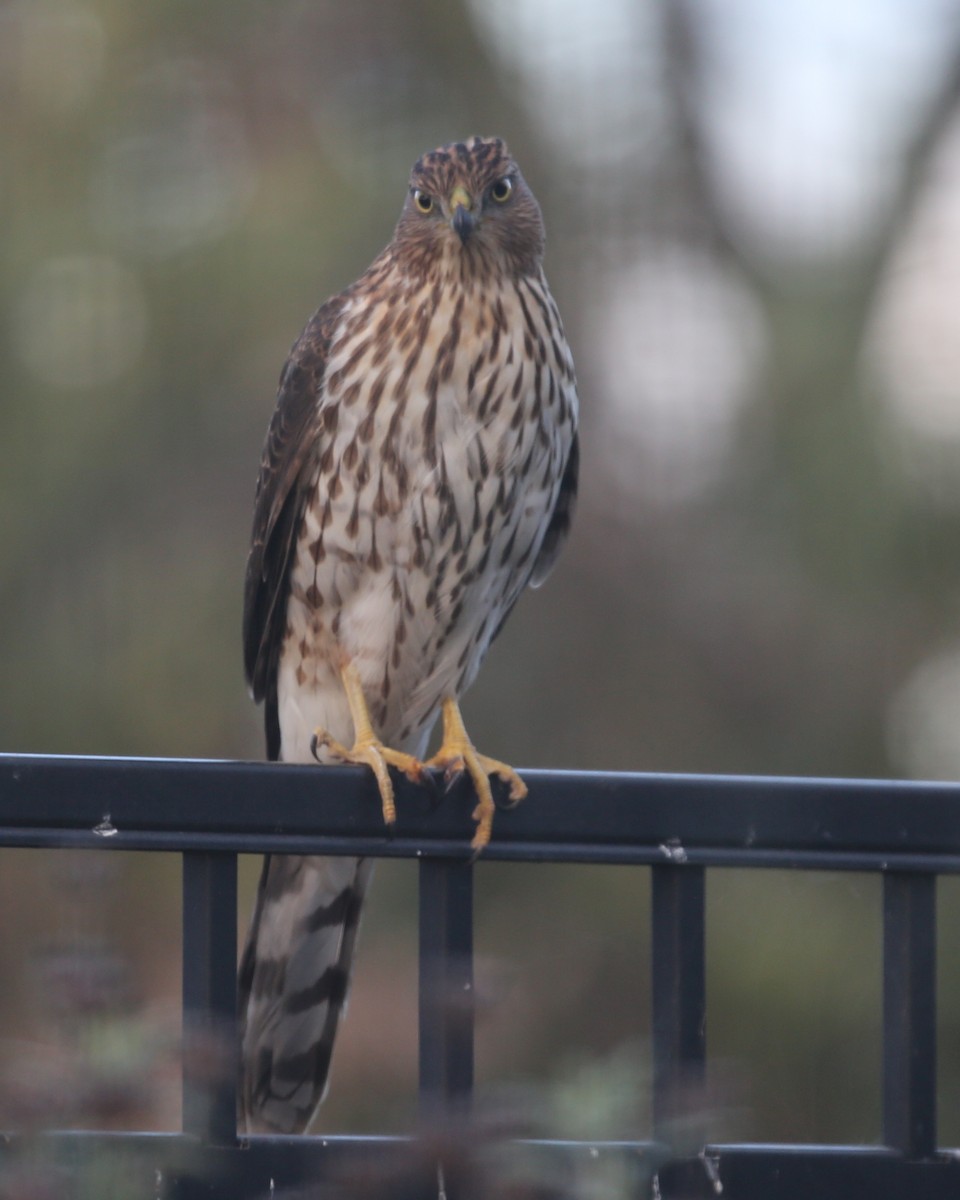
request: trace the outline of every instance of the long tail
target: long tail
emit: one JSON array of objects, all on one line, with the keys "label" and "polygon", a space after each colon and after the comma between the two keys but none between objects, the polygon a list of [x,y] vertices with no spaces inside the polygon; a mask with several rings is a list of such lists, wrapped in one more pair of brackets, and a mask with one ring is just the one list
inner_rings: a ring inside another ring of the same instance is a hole
[{"label": "long tail", "polygon": [[326,1090],[330,1060],[339,1019],[344,1009],[361,908],[374,863],[364,859],[273,855],[265,857],[256,903],[239,971],[239,1009],[242,1055],[239,1125],[242,1132],[302,1133],[312,1120]]}]

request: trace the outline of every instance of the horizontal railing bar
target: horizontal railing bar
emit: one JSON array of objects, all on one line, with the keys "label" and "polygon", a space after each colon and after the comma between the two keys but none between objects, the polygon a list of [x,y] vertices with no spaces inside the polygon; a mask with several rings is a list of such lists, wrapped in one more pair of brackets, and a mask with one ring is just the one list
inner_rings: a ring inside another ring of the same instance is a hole
[{"label": "horizontal railing bar", "polygon": [[[249,1156],[299,1147],[318,1158],[340,1154],[369,1153],[416,1147],[417,1136],[400,1134],[334,1134],[310,1133],[290,1135],[271,1134],[242,1136],[236,1146],[213,1148],[219,1153]],[[205,1148],[194,1137],[175,1131],[111,1131],[66,1129],[24,1134],[0,1131],[0,1156],[17,1149],[21,1141],[35,1147],[48,1142],[54,1149],[58,1144],[81,1147],[86,1144],[105,1149],[121,1144],[144,1150],[155,1151],[168,1147],[199,1151]],[[783,1143],[746,1142],[742,1143],[708,1143],[703,1153],[725,1157],[764,1158],[789,1160],[824,1159],[838,1160],[913,1161],[887,1146],[837,1143]],[[626,1153],[647,1155],[665,1162],[670,1156],[669,1146],[653,1140],[587,1140],[544,1138],[504,1138],[502,1144],[523,1147],[527,1146],[571,1154]],[[960,1152],[959,1148],[940,1148],[937,1159],[923,1161],[952,1164],[960,1171]]]},{"label": "horizontal railing bar", "polygon": [[[681,1181],[681,1190],[697,1179],[706,1186],[695,1194],[722,1195],[725,1200],[762,1196],[764,1200],[850,1200],[850,1196],[868,1196],[873,1200],[954,1200],[960,1192],[960,1153],[941,1153],[936,1159],[910,1160],[884,1148],[858,1146],[753,1144],[708,1146],[698,1157],[672,1160],[667,1146],[653,1142],[575,1142],[528,1140],[509,1143],[524,1155],[540,1156],[547,1162],[576,1165],[578,1182],[587,1183],[592,1169],[600,1180],[610,1160],[625,1157],[659,1176],[658,1192],[664,1200],[691,1192],[673,1189],[672,1180]],[[49,1159],[77,1166],[112,1152],[121,1153],[129,1179],[129,1155],[141,1161],[151,1188],[142,1194],[153,1196],[159,1183],[165,1196],[243,1199],[266,1196],[271,1185],[278,1192],[309,1180],[313,1184],[339,1175],[362,1160],[368,1181],[378,1168],[393,1171],[397,1163],[416,1166],[418,1142],[403,1137],[251,1137],[237,1147],[200,1146],[194,1139],[174,1134],[56,1132],[30,1142],[34,1162],[49,1146]],[[423,1156],[424,1200],[435,1200],[437,1192],[434,1162]],[[17,1154],[19,1138],[0,1139],[0,1164],[6,1154]]]},{"label": "horizontal railing bar", "polygon": [[[711,1168],[712,1179],[722,1186],[711,1191],[727,1200],[814,1200],[851,1200],[862,1197],[878,1200],[952,1200],[960,1193],[960,1157],[946,1153],[934,1159],[912,1160],[882,1149],[840,1146],[729,1145],[707,1147],[700,1159]],[[669,1200],[669,1189],[661,1188],[663,1200]],[[668,1173],[661,1172],[661,1182]]]},{"label": "horizontal railing bar", "polygon": [[[936,856],[935,870],[955,872],[960,864],[960,785],[853,780],[526,771],[530,793],[524,803],[498,816],[488,857],[556,858],[580,861],[688,861],[703,865],[773,865],[851,869],[914,869],[914,862]],[[41,830],[56,834],[63,844],[117,844],[132,848],[232,850],[263,849],[317,848],[329,852],[409,855],[413,843],[431,854],[460,854],[471,833],[472,796],[463,784],[440,800],[427,789],[399,779],[396,837],[385,839],[378,792],[370,773],[355,767],[310,767],[257,763],[0,755],[0,842],[10,845],[43,844]]]},{"label": "horizontal railing bar", "polygon": [[[11,828],[0,825],[0,848],[43,849],[109,849],[136,852],[224,852],[255,855],[267,853],[398,858],[436,857],[468,861],[472,856],[469,846],[469,828],[460,840],[437,839],[428,831],[417,837],[359,835],[353,838],[312,835],[263,835],[247,833],[120,832],[108,840],[92,833],[56,828]],[[911,872],[933,874],[960,874],[960,854],[893,854],[885,852],[850,852],[707,848],[692,846],[684,852],[684,865],[720,868],[850,872]],[[499,829],[481,855],[481,861],[573,863],[602,865],[655,866],[671,861],[660,848],[641,845],[615,845],[537,842],[498,842]]]}]

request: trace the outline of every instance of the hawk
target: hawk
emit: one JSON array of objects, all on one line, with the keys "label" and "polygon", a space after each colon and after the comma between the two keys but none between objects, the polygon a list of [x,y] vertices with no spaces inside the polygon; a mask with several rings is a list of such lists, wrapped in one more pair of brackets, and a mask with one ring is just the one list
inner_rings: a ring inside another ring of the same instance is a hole
[{"label": "hawk", "polygon": [[[569,530],[578,482],[577,397],[572,357],[542,267],[544,231],[540,208],[503,141],[476,137],[428,152],[415,163],[393,240],[356,282],[321,306],[305,327],[284,367],[260,467],[246,580],[243,630],[246,674],[255,700],[264,701],[268,758],[288,762],[334,761],[366,764],[376,776],[386,823],[396,817],[390,767],[420,781],[426,768],[442,769],[449,780],[467,771],[476,793],[474,851],[489,842],[494,807],[489,776],[501,777],[516,802],[527,790],[512,767],[475,751],[457,705],[521,592],[545,579]],[[345,998],[359,916],[372,865],[367,859],[267,856],[239,974],[242,1048],[241,1123],[247,1132],[300,1132],[310,1124],[325,1090],[333,1041]],[[442,716],[442,747],[427,763],[420,761],[437,716]]]}]

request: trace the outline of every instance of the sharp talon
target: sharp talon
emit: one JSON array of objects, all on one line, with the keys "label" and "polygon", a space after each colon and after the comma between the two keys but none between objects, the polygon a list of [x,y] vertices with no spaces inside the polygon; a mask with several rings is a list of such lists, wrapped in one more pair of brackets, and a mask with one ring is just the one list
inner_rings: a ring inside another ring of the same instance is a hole
[{"label": "sharp talon", "polygon": [[310,746],[312,755],[321,763],[318,751],[325,746],[328,757],[340,762],[367,766],[374,775],[380,795],[384,822],[388,829],[396,823],[394,786],[390,774],[390,766],[402,773],[413,782],[421,784],[425,782],[424,766],[414,755],[385,746],[374,729],[363,691],[362,682],[355,666],[348,662],[341,668],[341,679],[354,726],[354,742],[350,749],[321,728],[315,730]]},{"label": "sharp talon", "polygon": [[473,860],[475,861],[490,842],[492,830],[492,815],[486,809],[481,803],[474,811],[473,818],[478,824],[471,843],[471,847],[473,851]]},{"label": "sharp talon", "polygon": [[516,806],[519,802],[525,798],[528,793],[528,789],[518,775],[506,780],[503,776],[499,776],[504,784],[509,783],[509,787],[506,796],[497,801],[498,807],[505,809],[510,809]]},{"label": "sharp talon", "polygon": [[462,756],[457,756],[448,763],[444,770],[444,789],[445,793],[449,793],[463,775],[465,768],[465,763]]},{"label": "sharp talon", "polygon": [[[427,767],[443,771],[444,792],[448,794],[464,773],[469,773],[479,803],[472,815],[477,824],[472,843],[474,861],[491,839],[493,816],[497,807],[511,807],[527,795],[527,788],[514,769],[501,761],[477,753],[467,733],[455,698],[448,696],[443,700],[443,734],[440,750],[427,761]],[[496,776],[508,791],[506,799],[500,802],[494,801],[490,776]]]},{"label": "sharp talon", "polygon": [[322,729],[317,729],[312,736],[310,744],[311,754],[320,765],[326,765],[325,761],[319,758],[319,751],[325,748],[330,752],[330,756],[335,760],[344,761],[350,761],[349,754],[328,732]]}]

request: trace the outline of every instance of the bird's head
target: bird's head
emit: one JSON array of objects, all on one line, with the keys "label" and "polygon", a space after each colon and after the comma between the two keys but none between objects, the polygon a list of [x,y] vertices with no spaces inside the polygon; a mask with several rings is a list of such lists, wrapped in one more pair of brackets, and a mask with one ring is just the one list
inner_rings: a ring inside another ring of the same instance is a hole
[{"label": "bird's head", "polygon": [[407,196],[396,231],[395,245],[411,262],[426,265],[446,259],[459,260],[463,268],[519,274],[535,271],[544,249],[544,226],[538,205],[502,139],[474,137],[467,141],[443,146],[422,156],[412,168]]}]

